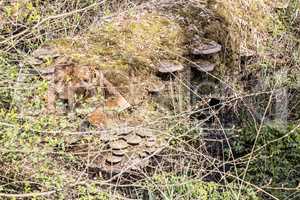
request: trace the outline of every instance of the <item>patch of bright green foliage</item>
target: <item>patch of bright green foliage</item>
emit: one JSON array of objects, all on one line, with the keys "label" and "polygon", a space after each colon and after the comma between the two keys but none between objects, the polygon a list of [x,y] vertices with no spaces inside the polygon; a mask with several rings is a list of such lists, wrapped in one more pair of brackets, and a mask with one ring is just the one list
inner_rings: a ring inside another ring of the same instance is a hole
[{"label": "patch of bright green foliage", "polygon": [[6,55],[1,55],[1,52],[0,54],[0,72],[1,70],[0,79],[0,108],[9,108],[12,99],[13,91],[13,83],[14,85],[13,79],[14,81],[17,77],[17,67],[14,65],[10,65],[8,59]]},{"label": "patch of bright green foliage", "polygon": [[[86,184],[77,188],[71,188],[72,193],[68,194],[65,190],[72,184],[76,183],[77,175],[73,174],[71,169],[78,170],[76,167],[79,165],[72,155],[68,154],[65,150],[65,138],[60,135],[52,134],[46,131],[62,127],[63,118],[56,119],[51,116],[41,116],[34,119],[22,119],[16,109],[7,110],[5,109],[0,109],[0,128],[1,132],[0,137],[0,173],[6,178],[1,180],[3,184],[0,188],[0,193],[27,193],[56,190],[57,192],[52,196],[56,199],[73,199],[68,195],[75,195],[77,199],[108,199],[107,193],[101,189],[89,184]],[[48,199],[46,198],[37,198],[40,199]]]},{"label": "patch of bright green foliage", "polygon": [[[297,189],[300,179],[300,129],[292,125],[291,125],[285,129],[282,129],[267,125],[262,128],[256,144],[256,150],[250,163],[247,173],[246,180],[259,186],[269,185],[269,187],[286,188],[295,188],[295,190],[266,190],[280,199],[290,198],[298,193],[294,193]],[[233,145],[234,152],[239,156],[244,156],[250,153],[257,133],[253,127],[245,128]],[[242,174],[246,167],[244,164],[237,167]]]},{"label": "patch of bright green foliage", "polygon": [[[163,173],[165,174],[155,175],[152,180],[153,181],[153,191],[150,190],[149,194],[150,198],[152,197],[154,200],[157,195],[162,197],[162,198],[167,200],[178,199],[186,199],[217,200],[231,200],[236,199],[238,192],[238,188],[233,185],[229,184],[225,186],[212,182],[206,182],[199,180],[191,178],[193,177],[181,176],[169,173]],[[256,194],[252,189],[248,188],[243,188],[241,195],[241,199],[248,200],[257,200],[259,199]]]},{"label": "patch of bright green foliage", "polygon": [[[24,79],[22,83],[16,84],[20,73],[18,68],[9,56],[3,55],[0,58],[0,69],[2,73],[0,75],[0,93],[1,97],[0,102],[0,172],[1,176],[0,180],[1,184],[0,189],[0,193],[11,193],[15,194],[32,193],[38,193],[42,191],[58,191],[51,196],[55,199],[74,199],[69,195],[75,195],[77,199],[108,199],[108,194],[100,188],[93,185],[87,184],[78,188],[71,188],[68,194],[65,190],[76,181],[78,175],[72,174],[72,168],[75,172],[79,165],[77,160],[71,155],[65,151],[66,139],[71,137],[53,133],[56,131],[73,128],[79,124],[81,119],[70,121],[66,116],[42,115],[34,116],[35,111],[40,111],[44,106],[44,102],[40,102],[48,88],[45,82],[29,76]],[[49,199],[47,195],[44,197],[33,197],[30,199]],[[96,188],[98,192],[95,192]]]}]

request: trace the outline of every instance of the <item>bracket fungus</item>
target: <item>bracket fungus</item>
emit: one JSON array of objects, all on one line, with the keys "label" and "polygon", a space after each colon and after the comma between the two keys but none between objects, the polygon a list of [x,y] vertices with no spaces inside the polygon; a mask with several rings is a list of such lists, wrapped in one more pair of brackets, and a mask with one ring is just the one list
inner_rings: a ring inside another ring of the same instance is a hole
[{"label": "bracket fungus", "polygon": [[214,41],[194,41],[190,48],[190,53],[193,55],[209,55],[218,53],[222,50],[222,46],[216,42]]},{"label": "bracket fungus", "polygon": [[206,60],[205,60],[199,59],[201,60],[195,61],[192,65],[192,67],[195,68],[200,71],[206,72],[210,72],[214,70],[216,65],[215,63],[212,63]]},{"label": "bracket fungus", "polygon": [[[124,172],[128,173],[132,173],[136,170],[141,169],[147,167],[149,160],[153,156],[163,150],[164,146],[166,142],[164,136],[158,134],[153,131],[148,130],[143,135],[144,130],[140,128],[136,128],[136,129],[128,133],[122,134],[121,130],[110,133],[111,137],[106,137],[106,140],[101,142],[105,146],[99,145],[102,147],[101,152],[95,151],[86,152],[86,154],[82,153],[84,151],[77,148],[75,152],[71,149],[70,151],[79,157],[85,162],[92,161],[89,165],[91,168],[100,170],[101,172],[113,174]],[[80,154],[76,154],[76,152],[80,151]]]},{"label": "bracket fungus", "polygon": [[174,62],[168,61],[161,61],[159,64],[158,71],[161,73],[172,73],[176,72],[181,71],[185,68],[184,67],[182,64]]}]

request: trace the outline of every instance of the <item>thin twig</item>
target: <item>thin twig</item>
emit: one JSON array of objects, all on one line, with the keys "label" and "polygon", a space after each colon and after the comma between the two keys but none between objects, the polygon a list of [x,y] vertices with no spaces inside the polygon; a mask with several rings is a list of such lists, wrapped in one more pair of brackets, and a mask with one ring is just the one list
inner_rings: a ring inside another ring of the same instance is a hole
[{"label": "thin twig", "polygon": [[30,193],[18,194],[14,194],[0,193],[0,197],[13,198],[26,198],[31,197],[44,196],[48,196],[55,193],[57,191],[53,190],[52,191],[42,192]]}]

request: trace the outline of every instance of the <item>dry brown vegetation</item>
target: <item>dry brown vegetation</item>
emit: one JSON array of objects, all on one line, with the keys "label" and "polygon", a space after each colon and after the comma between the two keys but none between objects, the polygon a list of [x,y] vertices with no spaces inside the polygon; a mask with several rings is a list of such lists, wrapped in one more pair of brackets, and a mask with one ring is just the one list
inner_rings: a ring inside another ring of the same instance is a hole
[{"label": "dry brown vegetation", "polygon": [[299,1],[239,0],[208,1],[204,0],[174,1],[155,0],[151,1],[105,1],[87,0],[65,1],[61,0],[31,1],[0,0],[0,123],[0,199],[214,199],[298,199],[300,194],[299,181],[300,110],[299,101]]}]

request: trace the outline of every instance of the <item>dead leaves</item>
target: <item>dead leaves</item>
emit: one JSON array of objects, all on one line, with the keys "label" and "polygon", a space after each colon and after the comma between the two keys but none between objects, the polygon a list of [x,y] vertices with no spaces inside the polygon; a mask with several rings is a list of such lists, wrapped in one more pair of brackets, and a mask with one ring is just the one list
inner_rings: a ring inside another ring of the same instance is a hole
[{"label": "dead leaves", "polygon": [[[76,104],[75,99],[76,96],[82,96],[86,98],[94,96],[97,92],[97,88],[103,90],[102,94],[108,94],[109,96],[105,102],[105,108],[101,112],[110,111],[115,111],[120,112],[126,109],[131,106],[116,88],[105,78],[103,73],[98,69],[94,66],[90,66],[80,65],[68,58],[63,57],[56,60],[48,92],[48,108],[47,106],[48,112],[56,113],[55,103],[58,100],[68,101],[67,102],[70,112],[74,109]],[[100,124],[106,124],[104,118],[105,115],[100,113],[100,109],[101,108],[97,108],[94,113],[91,114],[92,118],[91,122],[97,126]],[[98,104],[102,104],[100,101]]]},{"label": "dead leaves", "polygon": [[100,107],[98,108],[91,113],[89,114],[88,119],[89,123],[97,127],[98,128],[102,128],[107,127],[111,124],[111,120],[109,119],[107,114],[103,112],[103,108],[102,110]]}]

